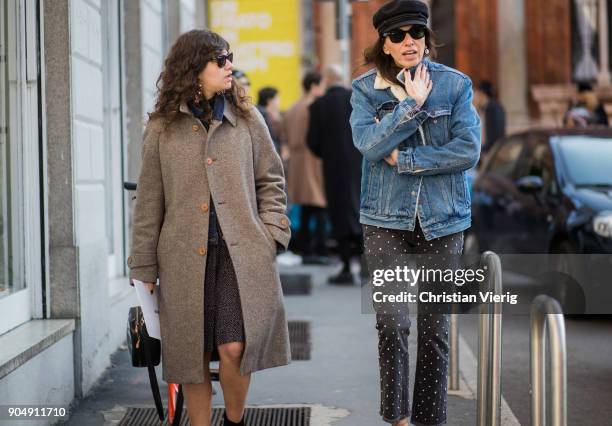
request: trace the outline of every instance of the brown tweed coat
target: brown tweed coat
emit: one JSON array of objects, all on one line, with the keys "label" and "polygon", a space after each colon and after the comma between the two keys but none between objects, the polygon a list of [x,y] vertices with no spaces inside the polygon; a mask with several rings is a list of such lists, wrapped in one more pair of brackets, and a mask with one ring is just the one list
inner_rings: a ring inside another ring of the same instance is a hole
[{"label": "brown tweed coat", "polygon": [[249,119],[238,116],[232,106],[226,101],[223,122],[213,120],[208,132],[184,104],[178,118],[165,129],[158,120],[151,120],[146,127],[142,152],[142,163],[133,218],[131,255],[128,259],[130,278],[150,282],[159,278],[163,373],[164,381],[175,383],[201,383],[204,379],[204,282],[208,237],[209,201],[212,196],[237,277],[245,331],[245,347],[240,370],[242,374],[290,363],[288,331],[276,259],[276,241],[287,248],[290,237],[289,221],[285,214],[286,201],[282,163],[276,152],[262,116],[253,106]]}]

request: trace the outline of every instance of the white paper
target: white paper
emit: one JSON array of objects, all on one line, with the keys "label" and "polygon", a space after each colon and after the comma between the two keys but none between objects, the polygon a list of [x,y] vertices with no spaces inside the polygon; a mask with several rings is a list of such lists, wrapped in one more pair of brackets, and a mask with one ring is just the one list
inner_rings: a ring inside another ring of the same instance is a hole
[{"label": "white paper", "polygon": [[148,335],[153,338],[161,340],[158,303],[159,295],[158,290],[156,285],[153,294],[147,289],[142,281],[133,280],[137,295],[143,314]]}]

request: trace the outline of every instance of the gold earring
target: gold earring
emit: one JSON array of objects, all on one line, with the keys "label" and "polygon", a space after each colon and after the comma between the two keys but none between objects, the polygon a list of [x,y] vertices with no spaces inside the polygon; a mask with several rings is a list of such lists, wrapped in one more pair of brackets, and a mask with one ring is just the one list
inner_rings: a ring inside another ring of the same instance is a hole
[{"label": "gold earring", "polygon": [[198,87],[194,96],[194,101],[197,105],[198,104],[202,101],[203,97],[203,89],[201,83],[200,84],[199,82]]}]

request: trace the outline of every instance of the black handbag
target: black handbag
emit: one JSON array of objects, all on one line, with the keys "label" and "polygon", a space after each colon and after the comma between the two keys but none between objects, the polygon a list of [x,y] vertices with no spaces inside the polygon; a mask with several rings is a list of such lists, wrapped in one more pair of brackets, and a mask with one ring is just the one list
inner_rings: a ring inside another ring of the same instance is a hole
[{"label": "black handbag", "polygon": [[[127,344],[133,367],[147,367],[149,375],[151,389],[160,421],[164,420],[165,416],[158,383],[154,366],[159,365],[161,358],[161,344],[160,340],[150,337],[147,332],[143,314],[140,306],[130,307],[128,316],[127,333]],[[180,424],[181,418],[183,401],[182,388],[180,385],[176,403],[176,412],[172,424],[174,426]]]}]

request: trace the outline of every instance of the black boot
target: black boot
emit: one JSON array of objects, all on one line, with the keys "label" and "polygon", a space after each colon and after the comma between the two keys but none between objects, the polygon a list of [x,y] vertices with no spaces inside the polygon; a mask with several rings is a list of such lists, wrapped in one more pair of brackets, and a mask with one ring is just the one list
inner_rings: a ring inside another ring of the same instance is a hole
[{"label": "black boot", "polygon": [[350,270],[350,265],[347,261],[344,266],[341,272],[334,276],[328,278],[328,283],[334,285],[353,285],[354,283],[352,274]]},{"label": "black boot", "polygon": [[243,426],[245,425],[244,420],[244,414],[240,422],[236,423],[229,420],[225,411],[224,410],[223,422],[223,426],[232,426],[236,425],[237,426]]}]

